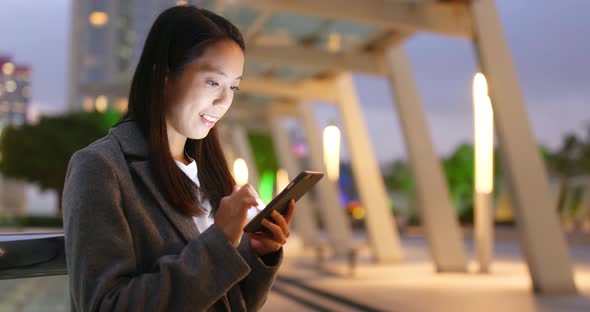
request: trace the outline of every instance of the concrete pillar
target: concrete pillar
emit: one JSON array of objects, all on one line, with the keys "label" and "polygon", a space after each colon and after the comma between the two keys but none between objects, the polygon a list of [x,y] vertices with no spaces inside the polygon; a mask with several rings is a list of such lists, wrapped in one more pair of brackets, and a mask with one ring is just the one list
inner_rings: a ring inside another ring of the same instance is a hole
[{"label": "concrete pillar", "polygon": [[342,74],[335,80],[338,107],[341,115],[345,130],[343,134],[347,140],[355,182],[364,208],[366,212],[366,224],[373,253],[377,261],[382,263],[401,261],[403,252],[393,214],[388,206],[388,199],[382,175],[375,157],[362,110],[351,74]]},{"label": "concrete pillar", "polygon": [[414,177],[417,200],[430,251],[437,271],[442,272],[463,272],[467,270],[467,260],[457,219],[451,202],[447,185],[443,173],[439,159],[435,153],[429,132],[427,122],[422,109],[417,89],[406,54],[402,45],[398,45],[388,49],[386,58],[389,68],[389,76],[402,131],[408,152],[409,163]]},{"label": "concrete pillar", "polygon": [[[339,190],[336,184],[324,177],[316,186],[317,194],[319,199],[317,208],[323,223],[329,239],[337,255],[343,256],[348,254],[352,245],[352,236],[351,225],[345,214],[344,209],[339,203],[338,194]],[[323,146],[320,138],[322,134],[321,130],[318,126],[312,107],[310,103],[299,103],[301,121],[307,138],[310,156],[310,170],[326,172],[323,160]]]},{"label": "concrete pillar", "polygon": [[238,125],[234,125],[232,131],[232,135],[236,153],[238,157],[243,158],[246,163],[248,167],[248,181],[257,191],[259,187],[259,179],[256,165],[252,151],[248,140],[246,128]]},{"label": "concrete pillar", "polygon": [[471,12],[474,23],[474,40],[482,71],[486,76],[489,86],[489,92],[494,109],[495,123],[504,160],[508,169],[506,173],[510,183],[514,212],[516,217],[527,262],[535,291],[546,294],[566,293],[571,294],[576,292],[570,258],[551,195],[545,168],[540,156],[528,119],[516,74],[493,0],[480,0],[471,2]]},{"label": "concrete pillar", "polygon": [[[269,113],[269,121],[275,150],[280,166],[285,169],[288,173],[290,180],[296,177],[302,170],[300,164],[291,150],[291,141],[287,131],[281,122],[281,117],[275,114]],[[294,230],[303,240],[304,245],[309,246],[316,246],[319,240],[319,232],[310,197],[307,195],[299,199],[296,205],[296,211],[293,222]]]}]

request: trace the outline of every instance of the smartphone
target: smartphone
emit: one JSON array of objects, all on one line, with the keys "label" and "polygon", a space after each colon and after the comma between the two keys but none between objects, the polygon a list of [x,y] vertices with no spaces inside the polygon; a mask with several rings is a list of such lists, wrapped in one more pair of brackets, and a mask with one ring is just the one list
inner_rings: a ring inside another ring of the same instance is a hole
[{"label": "smartphone", "polygon": [[272,222],[273,220],[270,215],[273,210],[276,210],[284,216],[287,212],[290,200],[292,199],[297,201],[310,190],[317,182],[323,178],[324,174],[325,173],[313,171],[302,171],[299,175],[292,180],[277,196],[273,198],[269,204],[261,211],[245,226],[244,231],[249,233],[262,232],[269,232],[261,223],[264,218],[265,218]]}]

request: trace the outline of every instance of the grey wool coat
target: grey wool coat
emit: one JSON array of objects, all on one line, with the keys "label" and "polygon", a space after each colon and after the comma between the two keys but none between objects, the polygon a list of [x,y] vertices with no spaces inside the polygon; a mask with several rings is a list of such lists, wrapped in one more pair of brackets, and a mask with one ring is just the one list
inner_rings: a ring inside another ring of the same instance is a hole
[{"label": "grey wool coat", "polygon": [[262,308],[282,260],[282,249],[263,262],[250,248],[248,238],[245,234],[238,248],[233,247],[222,231],[215,224],[200,234],[191,216],[184,215],[173,207],[160,191],[154,176],[146,139],[133,119],[127,120],[110,129],[108,135],[72,155],[69,163],[63,196],[63,212],[67,263],[69,276],[72,311],[253,311]]}]

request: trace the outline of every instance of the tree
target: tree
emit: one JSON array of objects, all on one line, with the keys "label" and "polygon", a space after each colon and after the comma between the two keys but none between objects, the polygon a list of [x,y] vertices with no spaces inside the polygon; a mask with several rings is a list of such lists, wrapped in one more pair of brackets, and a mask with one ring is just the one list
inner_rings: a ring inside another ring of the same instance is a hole
[{"label": "tree", "polygon": [[468,144],[461,144],[450,156],[443,161],[443,168],[447,181],[451,197],[460,220],[464,222],[470,222],[473,218],[474,175],[474,150],[472,145]]},{"label": "tree", "polygon": [[390,167],[385,170],[384,180],[386,187],[393,197],[393,203],[394,213],[398,219],[398,221],[403,220],[402,222],[409,224],[418,224],[420,221],[420,216],[416,204],[416,198],[414,188],[414,183],[413,174],[408,164],[401,160],[396,160]]},{"label": "tree", "polygon": [[57,205],[61,213],[61,198],[64,185],[68,162],[73,153],[106,135],[108,131],[116,122],[119,118],[119,114],[115,112],[100,113],[96,112],[77,112],[56,116],[47,116],[42,118],[37,125],[25,125],[17,128],[9,127],[3,130],[0,140],[0,150],[1,154],[0,171],[4,176],[24,180],[36,184],[43,190],[51,189],[57,192],[58,198]]},{"label": "tree", "polygon": [[397,192],[401,192],[409,194],[413,193],[413,189],[414,185],[412,173],[410,168],[404,161],[398,160],[393,163],[388,171],[389,172],[385,177],[385,183],[387,188]]},{"label": "tree", "polygon": [[580,148],[580,156],[578,161],[578,165],[580,169],[580,171],[586,174],[590,174],[590,121],[587,125],[586,134],[585,139],[582,140]]},{"label": "tree", "polygon": [[562,214],[565,213],[564,216],[570,215],[576,212],[568,209],[575,208],[575,205],[568,204],[566,201],[568,193],[570,189],[570,178],[580,175],[586,175],[590,174],[590,125],[588,123],[586,137],[582,138],[574,133],[570,133],[565,136],[560,147],[555,153],[550,155],[548,159],[548,165],[550,172],[558,178],[560,183],[558,198],[557,209],[562,210]]}]

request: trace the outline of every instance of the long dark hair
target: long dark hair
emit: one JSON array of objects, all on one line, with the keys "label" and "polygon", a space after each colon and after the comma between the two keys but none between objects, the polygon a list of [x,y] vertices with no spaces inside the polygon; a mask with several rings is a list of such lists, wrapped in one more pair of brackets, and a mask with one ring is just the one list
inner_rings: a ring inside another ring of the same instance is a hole
[{"label": "long dark hair", "polygon": [[130,117],[137,121],[148,141],[153,168],[164,193],[172,204],[183,213],[191,215],[203,215],[201,198],[208,198],[215,213],[222,197],[231,194],[235,182],[230,172],[218,139],[216,126],[211,129],[206,137],[200,140],[187,139],[184,152],[196,160],[198,168],[198,177],[202,184],[200,188],[189,179],[174,162],[170,152],[166,128],[164,90],[167,77],[176,77],[182,73],[186,66],[201,56],[209,45],[224,40],[232,40],[245,51],[244,40],[239,30],[226,19],[210,11],[192,6],[175,6],[161,13],[152,26],[146,39],[143,51],[131,83],[128,112],[123,119]]}]

